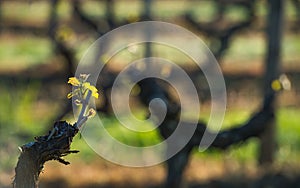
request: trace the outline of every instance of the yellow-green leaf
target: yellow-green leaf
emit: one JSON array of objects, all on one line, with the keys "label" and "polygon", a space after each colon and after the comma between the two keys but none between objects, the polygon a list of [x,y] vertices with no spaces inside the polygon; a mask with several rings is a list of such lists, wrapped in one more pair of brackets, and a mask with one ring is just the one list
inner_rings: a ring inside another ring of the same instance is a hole
[{"label": "yellow-green leaf", "polygon": [[74,97],[73,92],[71,92],[67,94],[67,98],[69,99],[73,97],[73,95]]},{"label": "yellow-green leaf", "polygon": [[271,86],[274,91],[278,91],[282,89],[282,86],[279,80],[278,81],[277,79],[273,81],[271,85]]},{"label": "yellow-green leaf", "polygon": [[75,77],[70,77],[68,81],[68,83],[74,86],[79,86],[80,84],[79,80]]},{"label": "yellow-green leaf", "polygon": [[85,82],[83,85],[84,87],[92,92],[92,96],[96,98],[96,100],[99,96],[97,88],[89,83],[90,82]]},{"label": "yellow-green leaf", "polygon": [[99,95],[97,92],[93,93],[92,91],[92,96],[97,99],[98,99]]}]

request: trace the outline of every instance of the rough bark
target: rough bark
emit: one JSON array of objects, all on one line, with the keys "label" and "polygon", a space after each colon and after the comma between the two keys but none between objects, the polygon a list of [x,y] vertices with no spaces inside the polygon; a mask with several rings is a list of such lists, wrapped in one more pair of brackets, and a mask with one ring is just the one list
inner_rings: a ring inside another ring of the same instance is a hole
[{"label": "rough bark", "polygon": [[80,151],[70,151],[70,146],[72,142],[73,137],[78,133],[78,128],[67,123],[68,122],[61,121],[55,123],[53,128],[48,134],[43,136],[35,137],[35,141],[26,144],[20,147],[21,153],[17,165],[15,169],[15,178],[13,182],[13,187],[18,188],[27,188],[38,187],[38,179],[41,172],[46,161],[55,160],[66,165],[70,163],[61,158],[71,153],[76,153]]},{"label": "rough bark", "polygon": [[[268,127],[269,129],[269,124],[274,121],[273,101],[275,97],[275,93],[273,90],[265,99],[264,103],[261,108],[246,122],[231,129],[216,133],[209,131],[207,132],[216,137],[213,143],[208,147],[215,148],[224,150],[233,145],[239,143],[244,142],[250,138],[261,136]],[[138,83],[141,89],[140,96],[142,103],[148,106],[151,100],[158,97],[164,101],[167,107],[167,113],[165,119],[159,127],[160,134],[165,138],[168,138],[176,128],[178,124],[180,112],[180,106],[174,101],[171,98],[165,90],[156,82],[155,78],[147,78]],[[199,122],[196,130],[191,139],[184,148],[167,161],[167,166],[168,172],[165,187],[181,187],[182,175],[187,164],[192,150],[193,148],[198,147],[206,130],[206,124],[202,122]],[[189,122],[185,122],[182,124],[189,124]]]},{"label": "rough bark", "polygon": [[[279,74],[281,44],[283,21],[283,6],[284,4],[282,0],[269,0],[268,2],[269,6],[268,23],[266,31],[267,38],[268,44],[267,49],[267,53],[265,66],[264,101],[265,104],[267,100],[269,95],[274,92],[271,86],[273,80],[277,79]],[[269,122],[268,128],[262,136],[261,138],[261,142],[259,158],[259,164],[270,164],[273,162],[274,158],[276,142],[276,123],[274,118],[274,121]],[[274,97],[271,102],[271,110],[273,114],[275,112],[275,108],[276,102]]]}]

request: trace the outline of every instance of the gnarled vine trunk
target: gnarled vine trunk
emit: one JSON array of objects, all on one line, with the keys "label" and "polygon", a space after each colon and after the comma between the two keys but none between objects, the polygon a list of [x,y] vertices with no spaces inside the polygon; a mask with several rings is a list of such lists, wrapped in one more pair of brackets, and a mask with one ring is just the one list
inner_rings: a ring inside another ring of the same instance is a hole
[{"label": "gnarled vine trunk", "polygon": [[41,172],[45,163],[50,160],[56,160],[66,165],[70,163],[61,158],[71,153],[76,153],[79,151],[71,151],[70,146],[72,142],[73,137],[78,133],[78,128],[75,126],[73,126],[64,121],[60,121],[55,123],[53,129],[47,135],[43,136],[36,137],[34,142],[28,143],[20,147],[21,153],[17,165],[15,169],[15,178],[13,182],[13,187],[18,188],[33,188],[38,187],[38,179]]}]

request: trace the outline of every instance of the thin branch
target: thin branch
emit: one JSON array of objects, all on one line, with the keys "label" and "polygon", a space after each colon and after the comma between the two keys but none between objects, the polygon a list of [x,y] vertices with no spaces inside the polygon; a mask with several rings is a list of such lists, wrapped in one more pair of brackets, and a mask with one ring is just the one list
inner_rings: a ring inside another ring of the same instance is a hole
[{"label": "thin branch", "polygon": [[75,126],[80,130],[80,129],[85,122],[87,121],[88,117],[86,116],[85,115],[86,110],[88,106],[89,101],[92,94],[92,93],[89,89],[86,97],[82,102],[82,107],[80,113],[78,117],[77,122]]},{"label": "thin branch", "polygon": [[[215,0],[216,5],[220,11],[217,14],[216,18],[212,21],[208,23],[202,23],[195,20],[191,13],[186,13],[184,16],[184,20],[194,29],[212,38],[218,42],[218,44],[212,44],[215,46],[214,53],[217,59],[221,58],[225,52],[229,45],[232,36],[243,29],[250,26],[254,20],[254,0],[235,0],[231,1]],[[225,8],[229,5],[233,5],[241,7],[245,9],[246,16],[247,16],[246,20],[237,22],[237,23],[228,24],[224,18],[225,16]]]}]

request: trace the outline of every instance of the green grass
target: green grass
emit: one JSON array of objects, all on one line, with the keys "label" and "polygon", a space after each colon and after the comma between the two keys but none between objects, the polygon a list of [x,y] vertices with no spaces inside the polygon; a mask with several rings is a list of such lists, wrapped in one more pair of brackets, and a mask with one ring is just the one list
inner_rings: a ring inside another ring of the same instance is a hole
[{"label": "green grass", "polygon": [[[192,12],[198,20],[206,21],[211,20],[216,11],[213,1],[179,1],[165,0],[163,1],[153,1],[152,8],[152,14],[159,19],[169,19],[173,17],[178,17],[188,11]],[[34,1],[29,3],[23,2],[25,3],[5,1],[2,6],[3,10],[2,14],[4,18],[16,20],[17,23],[19,23],[31,21],[47,23],[48,17],[50,10],[50,4],[45,1]],[[115,6],[116,18],[119,20],[125,19],[136,16],[143,12],[143,5],[142,1],[135,0],[125,1],[116,1]],[[95,17],[104,16],[105,12],[105,5],[103,2],[91,1],[83,1],[83,11],[90,16]],[[65,20],[72,18],[72,8],[69,1],[60,1],[58,8],[58,14],[60,19]],[[240,20],[244,18],[244,10],[235,6],[230,6],[226,11],[226,17],[232,20]],[[259,1],[255,4],[255,8],[258,18],[262,18],[266,16],[267,12],[266,8],[267,4],[265,1]],[[285,12],[289,20],[294,20],[296,13],[295,9],[291,2],[287,0],[285,8]]]},{"label": "green grass", "polygon": [[28,85],[17,85],[16,88],[6,85],[2,85],[0,95],[0,101],[3,107],[0,111],[0,123],[1,129],[13,131],[11,130],[17,130],[24,133],[28,134],[32,134],[32,135],[40,133],[44,128],[38,125],[39,121],[42,125],[47,118],[37,116],[39,110],[37,104],[40,84],[36,83],[32,83]]},{"label": "green grass", "polygon": [[45,129],[49,128],[48,122],[53,118],[53,114],[50,112],[54,110],[55,105],[53,102],[45,109],[42,102],[39,99],[41,85],[37,82],[32,82],[28,85],[24,84],[9,83],[3,84],[5,83],[0,82],[0,104],[1,102],[0,111],[0,145],[1,149],[0,154],[0,172],[3,170],[12,170],[16,163],[19,152],[18,147],[28,142],[33,141],[34,136],[37,136],[45,133]]},{"label": "green grass", "polygon": [[53,49],[50,41],[44,38],[32,37],[13,37],[9,35],[5,35],[0,38],[0,43],[2,44],[0,47],[0,56],[1,68],[8,69],[20,69],[27,68],[30,66],[43,63],[53,55],[52,49]]},{"label": "green grass", "polygon": [[278,160],[281,162],[286,162],[290,161],[294,162],[298,162],[298,161],[300,154],[300,130],[299,119],[300,109],[291,108],[287,108],[279,111],[278,116],[278,129],[277,129],[279,149],[278,154]]},{"label": "green grass", "polygon": [[[237,63],[241,65],[245,65],[245,63],[250,63],[249,66],[251,66],[251,63],[259,62],[263,62],[265,58],[266,49],[266,41],[262,35],[253,35],[249,33],[246,35],[240,35],[232,39],[232,44],[229,48],[224,58],[224,61],[229,62],[233,62]],[[289,63],[297,63],[300,57],[299,53],[300,49],[300,40],[297,34],[290,34],[283,37],[282,46],[282,53],[283,65],[289,65]]]},{"label": "green grass", "polygon": [[[26,68],[31,65],[42,63],[53,55],[53,48],[51,42],[45,38],[16,36],[4,36],[0,38],[1,45],[0,48],[0,68],[7,67],[18,69]],[[234,37],[232,43],[224,59],[227,62],[261,62],[264,60],[265,46],[265,38],[263,34],[249,33]],[[156,15],[158,20],[166,18],[172,18],[182,14],[188,10],[195,13],[195,17],[208,21],[213,15],[216,9],[211,1],[191,2],[185,3],[181,1],[173,2],[169,0],[164,2],[154,1],[153,6],[153,14]],[[7,1],[3,3],[3,15],[4,19],[14,19],[21,22],[33,21],[46,22],[48,19],[47,15],[49,11],[49,5],[44,2],[20,3]],[[285,35],[283,42],[283,62],[295,62],[299,60],[300,43],[298,35]],[[126,19],[129,17],[135,16],[142,11],[142,5],[141,1],[130,1],[130,7],[127,1],[116,1],[116,9],[117,19]],[[190,61],[186,57],[176,50],[160,46],[156,46],[153,51],[156,56],[161,56],[177,63]],[[105,8],[103,3],[92,1],[83,2],[83,8],[85,12],[91,16],[103,16],[105,12]],[[72,8],[68,2],[62,1],[58,7],[58,14],[63,23],[69,19],[72,19]],[[87,48],[93,41],[84,42],[78,41],[72,44],[76,51],[76,58],[80,59]],[[243,19],[243,10],[233,6],[228,8],[226,16],[231,20]],[[264,17],[266,13],[265,7],[266,2],[256,3],[259,17]],[[291,3],[287,3],[286,10],[289,20],[292,20],[295,15],[295,11]],[[117,61],[131,61],[133,56],[132,54],[122,51]],[[142,57],[144,51],[142,50],[133,55],[138,57]],[[182,43],[188,43],[192,41],[180,41]],[[178,41],[182,39],[179,38],[173,38]],[[208,39],[204,38],[205,42]],[[10,11],[12,9],[17,11]]]},{"label": "green grass", "polygon": [[[300,131],[298,114],[300,113],[300,109],[281,108],[278,110],[277,121],[278,127],[277,131],[278,147],[278,151],[276,156],[276,160],[279,164],[292,162],[297,162],[297,160],[300,155],[300,137],[299,135]],[[159,143],[161,138],[157,132],[141,133],[133,133],[125,128],[114,118],[110,117],[104,117],[102,121],[105,127],[112,136],[119,141],[130,145],[143,147]],[[257,160],[259,145],[258,139],[252,138],[243,143],[231,146],[226,152],[215,150],[207,150],[204,152],[199,152],[195,149],[196,156],[204,158],[207,157],[223,160],[224,156],[232,160],[236,160],[242,163],[246,163],[250,162],[255,163]],[[232,125],[243,123],[248,119],[251,114],[249,111],[233,110],[227,112],[225,117],[223,129],[227,129]],[[73,144],[74,149],[79,149],[84,160],[86,155],[88,160],[91,160],[92,158],[97,156],[82,139],[77,139]],[[96,133],[101,137],[101,133]],[[144,126],[151,126],[151,122],[150,124]],[[112,147],[111,145],[106,147]]]},{"label": "green grass", "polygon": [[207,22],[213,19],[214,17],[215,12],[217,11],[213,3],[212,3],[208,1],[196,2],[196,1],[192,3],[189,8],[190,13],[194,16],[195,19],[203,22]]},{"label": "green grass", "polygon": [[[14,86],[1,84],[0,91],[0,133],[1,137],[0,166],[7,168],[13,166],[17,156],[17,146],[27,141],[31,141],[33,136],[41,134],[46,130],[47,124],[54,112],[52,104],[42,110],[39,101],[39,90],[42,86],[38,83],[26,85],[20,85]],[[53,49],[50,41],[44,38],[23,36],[18,37],[6,35],[0,38],[0,69],[18,69],[27,68],[33,65],[45,62],[53,55]],[[299,117],[300,109],[282,108],[278,111],[278,141],[279,145],[277,159],[280,162],[286,162],[287,160],[296,161],[300,154],[300,135]],[[229,49],[225,59],[236,62],[243,63],[246,61],[259,61],[264,59],[265,45],[265,41],[264,36],[249,33],[246,35],[240,35],[233,39],[233,44]],[[24,3],[14,3],[6,1],[3,6],[3,18],[16,19],[16,22],[21,23],[29,21],[43,23],[48,19],[47,14],[50,8],[45,3],[35,2],[31,5]],[[182,14],[187,9],[195,13],[195,16],[204,15],[198,18],[205,21],[212,18],[215,10],[211,3],[207,1],[201,2],[201,6],[194,2],[186,5],[180,1],[178,3],[169,3],[172,1],[157,2],[154,3],[153,11],[161,20]],[[154,131],[147,133],[135,133],[125,128],[113,117],[104,117],[103,122],[109,133],[119,141],[135,146],[147,146],[155,144],[160,141],[160,135]],[[258,141],[254,138],[245,143],[233,147],[226,152],[226,155],[240,161],[255,161],[258,148]],[[296,35],[285,35],[283,43],[283,61],[298,61],[300,48],[300,38]],[[131,16],[136,16],[142,9],[141,1],[134,1],[129,6],[125,1],[121,1],[116,4],[117,19],[121,20]],[[181,54],[178,50],[169,48],[161,45],[155,45],[153,50],[155,55],[162,57],[177,63],[187,62],[190,59]],[[251,112],[238,110],[229,110],[226,115],[223,129],[227,128],[231,125],[242,123],[248,118]],[[82,159],[92,159],[97,156],[88,146],[83,139],[76,137],[72,146],[75,149],[80,150]],[[104,6],[94,2],[84,3],[84,10],[91,16],[104,16]],[[140,49],[134,55],[124,49],[118,56],[114,57],[119,61],[129,62],[136,58],[141,58],[144,50]],[[65,21],[71,18],[71,8],[67,1],[62,1],[59,6],[58,13],[60,18]],[[240,10],[234,8],[229,9],[228,16],[231,20],[239,19],[242,14]],[[221,152],[217,151],[207,151],[198,155],[206,157],[216,157],[220,158]],[[266,15],[265,3],[259,3],[256,5],[260,18]],[[76,46],[79,60],[90,41],[81,46]],[[287,8],[288,19],[292,20],[295,12],[289,2]],[[152,126],[150,122],[140,126]],[[191,41],[179,41],[187,44]],[[20,138],[23,134],[27,138]],[[179,37],[174,40],[181,40]]]},{"label": "green grass", "polygon": [[[0,153],[1,159],[1,170],[12,169],[17,159],[18,153],[17,146],[33,140],[33,136],[44,134],[48,128],[49,120],[53,115],[53,105],[49,106],[43,110],[39,104],[39,93],[41,86],[39,83],[32,83],[28,85],[17,85],[16,88],[2,84],[0,91],[0,101],[2,105],[0,107],[0,144],[2,148]],[[278,137],[278,151],[276,161],[279,163],[296,162],[300,154],[300,135],[299,118],[300,108],[290,108],[286,107],[278,109],[277,117],[278,127],[277,131]],[[154,131],[143,133],[133,132],[122,126],[120,122],[115,118],[101,115],[101,120],[109,134],[117,140],[122,143],[134,146],[138,146],[142,147],[154,145],[161,142],[161,137],[158,132]],[[199,157],[211,157],[222,160],[224,156],[233,160],[239,161],[243,163],[252,162],[256,161],[259,141],[255,139],[251,139],[246,142],[231,147],[226,153],[216,150],[210,150],[200,153],[195,151]],[[226,129],[233,125],[237,125],[244,122],[248,119],[252,112],[245,110],[230,109],[226,113],[222,129]],[[85,140],[77,136],[72,144],[72,148],[81,151],[79,155],[72,155],[71,158],[79,158],[79,160],[91,161],[99,156],[86,144]],[[88,125],[92,127],[91,133],[99,138],[104,134],[97,126],[95,119],[91,119]],[[142,112],[134,112],[139,119],[146,115]],[[142,123],[137,126],[153,127],[152,123]],[[130,124],[130,120],[125,122]],[[107,146],[108,148],[113,146]]]},{"label": "green grass", "polygon": [[50,7],[48,6],[46,1],[39,1],[41,2],[36,1],[31,3],[26,2],[22,3],[20,3],[12,1],[7,1],[2,3],[1,4],[1,16],[6,19],[13,20],[17,23],[21,23],[20,24],[24,23],[24,21],[28,22],[39,23],[47,22],[48,16],[49,11],[50,13]]},{"label": "green grass", "polygon": [[[300,133],[299,118],[300,108],[287,108],[280,108],[277,112],[277,135],[278,149],[275,157],[277,163],[281,164],[288,163],[293,163],[297,164],[298,159],[300,155]],[[225,153],[227,158],[229,157],[233,159],[244,163],[249,162],[256,162],[258,154],[259,146],[259,140],[255,138],[252,138],[244,143],[241,143],[230,147],[230,149]],[[229,125],[234,125],[245,122],[249,117],[251,112],[243,111],[227,111],[224,121],[224,129],[229,128]],[[203,157],[213,157],[220,158],[219,154],[224,153],[216,150],[208,151],[196,155]]]},{"label": "green grass", "polygon": [[285,36],[283,39],[283,45],[282,49],[283,59],[288,62],[294,62],[292,63],[299,62],[300,54],[299,55],[300,47],[300,39],[298,34],[290,34],[292,35]]},{"label": "green grass", "polygon": [[[0,67],[6,69],[23,69],[38,64],[45,63],[47,59],[50,59],[53,54],[52,50],[53,48],[51,42],[44,38],[29,37],[21,38],[12,38],[8,36],[6,37],[1,37],[0,40],[1,44],[0,49]],[[234,38],[233,42],[224,58],[224,61],[229,62],[236,62],[240,63],[251,62],[260,62],[264,60],[265,43],[262,37],[254,35],[250,35],[249,37],[239,36]],[[178,64],[191,63],[193,61],[180,51],[177,50],[168,46],[155,44],[153,46],[153,54],[157,57],[161,57]],[[295,35],[289,35],[284,38],[283,45],[283,58],[284,64],[290,62],[295,62],[299,59],[300,43],[300,39]],[[138,48],[136,52],[132,53],[125,49],[116,54],[112,60],[118,63],[122,62],[126,64],[126,63],[143,57],[144,50],[143,45],[138,45]],[[92,43],[89,41],[77,46],[77,59],[81,58],[87,48]],[[180,40],[178,37],[176,40]]]}]

